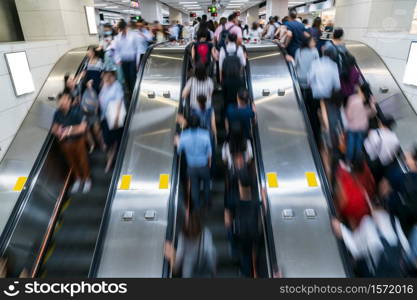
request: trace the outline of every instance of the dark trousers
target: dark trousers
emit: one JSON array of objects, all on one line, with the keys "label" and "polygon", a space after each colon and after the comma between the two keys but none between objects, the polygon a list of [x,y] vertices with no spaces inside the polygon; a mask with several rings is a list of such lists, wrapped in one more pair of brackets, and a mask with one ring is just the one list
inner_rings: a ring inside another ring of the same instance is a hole
[{"label": "dark trousers", "polygon": [[74,174],[75,178],[79,180],[87,180],[90,176],[89,162],[88,161],[86,146],[86,141],[84,136],[75,139],[62,141],[60,144],[61,149],[65,156],[68,164]]},{"label": "dark trousers", "polygon": [[348,162],[352,162],[354,159],[361,158],[362,154],[362,150],[365,136],[365,133],[361,131],[347,131],[347,150],[346,157],[348,161]]},{"label": "dark trousers", "polygon": [[126,84],[127,87],[130,94],[131,97],[132,95],[135,84],[137,75],[137,72],[136,61],[122,61],[122,65],[121,65]]},{"label": "dark trousers", "polygon": [[310,122],[317,145],[320,145],[321,127],[319,118],[318,114],[320,107],[320,101],[316,99],[313,99],[312,94],[312,92],[310,88],[304,88],[303,87],[302,92],[306,106],[306,108],[309,118]]},{"label": "dark trousers", "polygon": [[210,199],[210,168],[207,166],[203,167],[188,167],[188,174],[190,178],[191,186],[191,197],[193,204],[193,210],[197,210],[201,208],[200,195],[200,182],[203,182],[204,200],[205,204],[208,204]]}]

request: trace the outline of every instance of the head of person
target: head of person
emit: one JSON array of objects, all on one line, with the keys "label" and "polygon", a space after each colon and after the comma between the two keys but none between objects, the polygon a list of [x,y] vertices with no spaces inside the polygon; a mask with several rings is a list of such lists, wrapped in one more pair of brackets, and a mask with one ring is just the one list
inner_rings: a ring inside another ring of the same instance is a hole
[{"label": "head of person", "polygon": [[203,63],[199,62],[198,62],[195,67],[194,74],[195,78],[199,81],[204,81],[206,80],[208,76],[207,74],[206,67]]},{"label": "head of person", "polygon": [[279,17],[278,16],[274,16],[273,21],[274,19],[275,24],[276,23],[279,21]]},{"label": "head of person", "polygon": [[270,16],[269,23],[271,25],[273,25],[275,22],[273,18],[271,17]]},{"label": "head of person", "polygon": [[257,22],[253,22],[252,25],[252,30],[256,31],[258,28],[258,23]]},{"label": "head of person", "polygon": [[87,56],[90,58],[96,58],[100,56],[100,51],[96,49],[98,48],[97,47],[92,45],[88,47],[87,52]]},{"label": "head of person", "polygon": [[289,21],[289,16],[285,16],[282,20],[283,25],[284,24]]},{"label": "head of person", "polygon": [[248,105],[249,101],[249,93],[247,89],[245,88],[241,88],[238,90],[237,97],[237,101],[239,106],[244,106]]},{"label": "head of person", "polygon": [[307,48],[314,49],[316,46],[316,42],[314,38],[310,36],[311,37],[306,38],[302,40],[302,44],[301,47],[303,48]]},{"label": "head of person", "polygon": [[59,94],[57,98],[58,102],[58,107],[61,111],[66,112],[70,110],[72,102],[72,98],[69,92],[64,92],[60,94]]},{"label": "head of person", "polygon": [[313,22],[312,26],[313,28],[317,28],[320,29],[322,24],[322,21],[320,17],[316,17]]},{"label": "head of person", "polygon": [[103,73],[103,83],[107,85],[109,85],[115,82],[117,77],[116,76],[116,71],[112,70],[105,70]]},{"label": "head of person", "polygon": [[236,43],[237,41],[237,35],[232,33],[229,33],[228,37],[227,39],[228,43]]},{"label": "head of person", "polygon": [[205,13],[203,16],[202,14],[201,23],[206,23],[208,18],[207,19],[207,15]]},{"label": "head of person", "polygon": [[194,115],[191,115],[189,119],[188,126],[192,129],[196,129],[198,128],[200,124],[200,120],[198,116],[193,114]]},{"label": "head of person", "polygon": [[74,89],[76,84],[75,79],[76,78],[72,75],[68,74],[67,73],[64,77],[65,88],[68,90],[70,90]]},{"label": "head of person", "polygon": [[305,25],[308,25],[309,23],[308,19],[303,19],[302,23]]},{"label": "head of person", "polygon": [[215,30],[215,28],[213,20],[209,20],[207,23],[207,27],[210,31],[214,32]]},{"label": "head of person", "polygon": [[199,238],[203,228],[202,225],[201,221],[201,217],[197,212],[193,212],[186,220],[183,225],[182,231],[186,238],[190,240],[195,240]]},{"label": "head of person", "polygon": [[203,20],[202,19],[201,17],[197,17],[196,21],[199,23]]},{"label": "head of person", "polygon": [[206,105],[207,99],[206,95],[201,94],[197,96],[197,102],[199,106],[201,111],[205,111],[206,109]]},{"label": "head of person", "polygon": [[198,31],[197,34],[197,40],[200,41],[204,41],[209,40],[210,36],[210,34],[205,26],[201,26]]},{"label": "head of person", "polygon": [[219,24],[221,25],[225,25],[227,22],[227,18],[226,17],[222,17],[220,20]]},{"label": "head of person", "polygon": [[333,34],[333,39],[336,40],[341,40],[343,37],[344,36],[344,32],[343,28],[337,27],[339,28],[335,28]]},{"label": "head of person", "polygon": [[249,30],[249,26],[250,25],[246,24],[245,23],[244,30],[248,31]]},{"label": "head of person", "polygon": [[104,36],[112,36],[113,34],[113,29],[111,25],[112,24],[107,23],[105,25],[104,23],[103,30]]},{"label": "head of person", "polygon": [[235,13],[231,13],[233,14],[230,14],[228,18],[228,22],[235,23],[233,24],[238,25],[238,15]]},{"label": "head of person", "polygon": [[119,22],[117,27],[118,27],[119,32],[126,33],[128,25],[127,27],[127,25],[126,21],[122,19]]},{"label": "head of person", "polygon": [[292,20],[296,20],[297,18],[297,11],[293,9],[291,10],[290,10],[289,14],[289,18]]},{"label": "head of person", "polygon": [[381,118],[379,122],[381,127],[383,127],[388,129],[392,131],[395,127],[396,125],[396,121],[391,116],[387,116],[382,118]]}]

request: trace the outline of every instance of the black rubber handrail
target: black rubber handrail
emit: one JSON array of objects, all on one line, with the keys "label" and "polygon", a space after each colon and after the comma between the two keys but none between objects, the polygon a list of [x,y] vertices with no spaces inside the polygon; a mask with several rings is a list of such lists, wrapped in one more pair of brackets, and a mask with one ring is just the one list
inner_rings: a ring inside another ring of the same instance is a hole
[{"label": "black rubber handrail", "polygon": [[[176,245],[176,234],[178,230],[177,221],[178,215],[178,211],[174,208],[179,206],[179,202],[175,203],[178,199],[179,190],[179,186],[181,178],[179,173],[181,169],[182,154],[178,152],[175,146],[173,160],[171,182],[171,188],[168,205],[168,213],[166,235],[166,240],[171,241]],[[182,97],[182,92],[186,84],[189,64],[190,62],[189,56],[190,56],[189,50],[189,46],[187,46],[184,52],[180,93],[180,101],[178,111],[179,114],[183,114],[185,116],[188,112],[188,101]],[[162,276],[164,278],[170,278],[171,274],[169,261],[164,257]],[[176,128],[176,132],[178,133],[182,132],[180,127],[177,123]]]},{"label": "black rubber handrail", "polygon": [[[0,237],[0,256],[4,255],[6,251],[8,243],[18,222],[29,199],[32,191],[36,182],[37,177],[45,162],[51,149],[54,142],[55,142],[55,138],[50,128],[42,146],[36,158],[33,166],[27,178],[24,188],[20,193],[6,224]],[[77,76],[83,71],[86,62],[88,58],[85,56],[76,71],[75,76]],[[43,86],[37,95],[36,100],[39,96],[39,95],[43,88]]]},{"label": "black rubber handrail", "polygon": [[[293,64],[286,60],[287,51],[277,43],[279,50],[283,55],[287,65],[293,84],[294,93],[296,97],[298,104],[304,118],[307,134],[308,139],[318,175],[323,191],[329,207],[330,211],[332,217],[336,217],[336,210],[335,205],[333,200],[334,196],[329,182],[325,171],[324,166],[319,150],[318,146],[314,138],[314,135],[307,111],[306,105],[298,81],[298,77],[294,68]],[[348,277],[352,277],[353,272],[351,266],[348,262],[348,254],[347,250],[345,246],[340,239],[337,239],[339,249],[346,274]]]},{"label": "black rubber handrail", "polygon": [[93,256],[88,276],[90,278],[96,278],[102,254],[105,237],[109,222],[112,204],[116,193],[120,174],[126,153],[126,148],[129,138],[129,130],[131,125],[131,121],[134,115],[139,99],[139,92],[143,76],[148,59],[153,49],[160,44],[154,44],[148,48],[146,52],[142,57],[139,66],[136,83],[132,95],[128,111],[126,117],[123,133],[112,176],[105,206],[100,226]]}]

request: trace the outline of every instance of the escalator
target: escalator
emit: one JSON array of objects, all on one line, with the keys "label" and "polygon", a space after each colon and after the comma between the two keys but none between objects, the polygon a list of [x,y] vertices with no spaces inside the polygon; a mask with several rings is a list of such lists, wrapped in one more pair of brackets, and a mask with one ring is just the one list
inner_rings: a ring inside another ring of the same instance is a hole
[{"label": "escalator", "polygon": [[291,72],[287,65],[283,51],[271,42],[264,42],[258,45],[248,45],[248,51],[251,68],[250,76],[254,100],[257,111],[259,139],[258,148],[262,156],[261,167],[262,175],[260,180],[267,198],[267,215],[269,219],[276,259],[275,266],[279,266],[281,274],[285,277],[349,277],[350,271],[343,246],[335,237],[331,228],[330,219],[334,212],[333,201],[317,147],[314,142],[311,128],[305,117],[306,113],[297,82],[293,80]]},{"label": "escalator", "polygon": [[[88,276],[98,234],[108,194],[109,185],[112,173],[104,174],[106,155],[98,151],[89,156],[93,187],[88,194],[78,194],[70,195],[68,189],[71,185],[71,172],[62,157],[56,140],[49,134],[52,144],[49,151],[45,151],[39,158],[42,162],[39,173],[31,181],[31,186],[27,191],[24,205],[19,209],[19,213],[9,233],[10,236],[4,246],[3,254],[13,261],[9,268],[12,276],[16,276],[23,268],[28,270],[31,277],[84,277]],[[146,60],[149,55],[151,48],[141,63],[140,70],[136,86],[136,92],[139,86]],[[30,227],[34,223],[41,223],[43,226]],[[35,234],[35,237],[28,238],[29,233]],[[42,205],[44,201],[50,206]]]}]

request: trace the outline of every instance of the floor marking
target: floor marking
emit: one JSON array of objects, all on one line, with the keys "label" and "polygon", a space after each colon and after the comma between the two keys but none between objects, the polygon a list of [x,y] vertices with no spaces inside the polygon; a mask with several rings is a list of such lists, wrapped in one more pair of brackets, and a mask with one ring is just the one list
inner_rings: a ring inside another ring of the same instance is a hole
[{"label": "floor marking", "polygon": [[15,191],[22,191],[24,187],[27,180],[27,177],[18,177],[17,181],[13,189]]},{"label": "floor marking", "polygon": [[123,175],[121,181],[121,183],[119,189],[122,190],[129,190],[130,188],[131,181],[132,177],[132,175]]},{"label": "floor marking", "polygon": [[307,172],[305,173],[307,181],[309,187],[316,187],[318,186],[318,182],[316,176],[317,175],[313,172]]},{"label": "floor marking", "polygon": [[267,173],[267,177],[268,187],[271,188],[278,188],[279,185],[278,184],[277,174],[273,172],[269,173]]},{"label": "floor marking", "polygon": [[169,185],[169,174],[160,174],[159,189],[168,189]]}]

